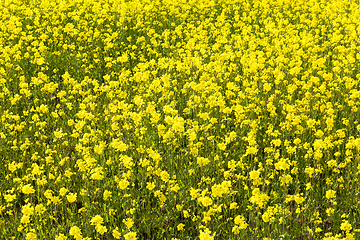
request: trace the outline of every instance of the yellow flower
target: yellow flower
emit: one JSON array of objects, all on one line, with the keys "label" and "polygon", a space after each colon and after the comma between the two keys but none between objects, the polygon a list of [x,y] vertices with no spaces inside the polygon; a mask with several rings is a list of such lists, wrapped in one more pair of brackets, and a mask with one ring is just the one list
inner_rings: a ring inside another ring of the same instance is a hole
[{"label": "yellow flower", "polygon": [[136,236],[137,235],[136,232],[130,232],[124,235],[125,240],[136,240],[137,239]]},{"label": "yellow flower", "polygon": [[94,150],[94,152],[98,154],[102,154],[104,149],[104,145],[102,144],[98,145],[95,145]]},{"label": "yellow flower", "polygon": [[101,180],[105,177],[103,175],[104,171],[103,173],[103,169],[102,167],[98,167],[98,168],[93,169],[92,173],[90,177],[90,179],[97,180]]},{"label": "yellow flower", "polygon": [[255,188],[252,192],[252,196],[253,195],[249,200],[254,204],[256,204],[261,208],[262,208],[266,202],[271,198],[265,194],[260,192],[259,188]]},{"label": "yellow flower", "polygon": [[30,223],[30,217],[27,215],[23,215],[20,222],[21,222],[21,223],[26,225],[26,224]]},{"label": "yellow flower", "polygon": [[220,150],[225,150],[226,148],[226,143],[219,143],[218,146]]},{"label": "yellow flower", "polygon": [[123,142],[118,140],[119,139],[114,139],[110,145],[112,147],[117,151],[121,151],[122,152],[127,150],[128,148],[128,146],[124,143]]},{"label": "yellow flower", "polygon": [[205,166],[208,164],[209,164],[210,160],[207,158],[202,157],[198,157],[197,159],[197,163],[200,167]]},{"label": "yellow flower", "polygon": [[51,200],[53,197],[52,192],[53,194],[52,190],[48,189],[44,192],[44,196],[48,199]]},{"label": "yellow flower", "polygon": [[213,240],[214,238],[215,237],[211,235],[211,231],[207,228],[205,228],[205,231],[200,230],[200,237],[199,235],[200,240]]},{"label": "yellow flower", "polygon": [[66,188],[62,187],[59,192],[60,192],[60,195],[63,196],[67,193],[68,190]]},{"label": "yellow flower", "polygon": [[6,194],[5,193],[4,198],[6,202],[11,202],[16,199],[16,194],[11,195],[13,194]]},{"label": "yellow flower", "polygon": [[68,199],[69,203],[72,203],[76,201],[77,197],[77,193],[69,193],[67,196],[67,201]]},{"label": "yellow flower", "polygon": [[326,193],[326,198],[329,199],[337,197],[336,196],[336,191],[332,190],[328,190]]},{"label": "yellow flower", "polygon": [[184,228],[185,224],[181,223],[177,225],[177,230],[180,231],[184,231]]},{"label": "yellow flower", "polygon": [[251,179],[254,180],[259,178],[260,174],[260,172],[258,171],[254,171],[256,170],[252,171],[249,173]]},{"label": "yellow flower", "polygon": [[239,215],[237,216],[236,216],[234,220],[235,224],[239,226],[240,229],[246,229],[248,225],[246,222],[244,217],[240,215]]},{"label": "yellow flower", "polygon": [[352,228],[351,224],[346,220],[342,223],[341,224],[340,229],[344,231],[349,232]]},{"label": "yellow flower", "polygon": [[124,219],[123,222],[127,227],[129,230],[133,225],[134,223],[132,219],[130,218],[126,218],[128,219]]},{"label": "yellow flower", "polygon": [[61,137],[64,135],[62,131],[63,130],[56,130],[58,131],[54,131],[54,134],[57,139],[63,138]]},{"label": "yellow flower", "polygon": [[95,229],[96,229],[97,232],[101,235],[102,235],[107,232],[107,228],[105,226],[101,225],[96,225]]},{"label": "yellow flower", "polygon": [[96,215],[96,216],[92,218],[90,222],[91,222],[91,225],[99,225],[103,224],[103,219],[100,215]]},{"label": "yellow flower", "polygon": [[55,240],[67,240],[67,237],[63,234],[59,233],[61,234],[58,234],[55,238]]},{"label": "yellow flower", "polygon": [[272,140],[271,142],[274,146],[279,147],[281,145],[282,141],[279,139],[275,139],[277,140]]},{"label": "yellow flower", "polygon": [[22,213],[25,215],[32,215],[34,211],[34,207],[31,206],[31,203],[29,203],[25,205],[22,207]]},{"label": "yellow flower", "polygon": [[180,117],[176,117],[174,120],[174,122],[172,128],[175,132],[184,132],[184,123],[185,123],[184,119]]},{"label": "yellow flower", "polygon": [[173,186],[172,186],[170,190],[176,192],[177,192],[181,189],[180,188],[177,184]]},{"label": "yellow flower", "polygon": [[169,172],[163,171],[160,173],[161,180],[162,179],[165,183],[169,181],[170,177],[171,176],[167,173]]},{"label": "yellow flower", "polygon": [[280,181],[282,186],[284,185],[288,185],[288,184],[292,183],[293,180],[291,176],[292,175],[286,174],[280,177]]},{"label": "yellow flower", "polygon": [[121,235],[119,231],[117,230],[119,230],[117,226],[112,232],[113,237],[116,239],[120,239],[121,237]]},{"label": "yellow flower", "polygon": [[198,200],[200,202],[201,202],[204,207],[207,207],[213,204],[213,202],[211,198],[207,196],[203,197],[199,197]]},{"label": "yellow flower", "polygon": [[270,85],[272,84],[266,83],[265,82],[264,87],[265,92],[266,92],[270,91],[272,86]]},{"label": "yellow flower", "polygon": [[190,217],[190,215],[188,211],[187,210],[183,210],[184,217],[186,218]]},{"label": "yellow flower", "polygon": [[35,192],[34,188],[30,185],[32,184],[28,184],[22,187],[22,192],[25,194],[30,194]]},{"label": "yellow flower", "polygon": [[335,209],[333,208],[328,208],[327,207],[326,212],[329,217],[333,215],[335,211]]},{"label": "yellow flower", "polygon": [[26,240],[37,240],[37,236],[34,232],[30,232],[26,234]]},{"label": "yellow flower", "polygon": [[280,159],[276,164],[275,162],[275,166],[276,170],[286,170],[290,168],[290,165],[288,164],[286,159]]},{"label": "yellow flower", "polygon": [[230,209],[237,209],[238,208],[238,204],[235,202],[234,202],[230,204]]},{"label": "yellow flower", "polygon": [[232,229],[232,232],[235,234],[239,234],[240,230],[239,226],[235,225]]},{"label": "yellow flower", "polygon": [[74,238],[78,238],[81,239],[81,235],[82,235],[81,229],[76,226],[74,226],[70,228],[69,233],[70,235],[76,237]]},{"label": "yellow flower", "polygon": [[124,190],[125,189],[127,188],[130,183],[125,179],[121,179],[118,185],[119,185],[120,189]]},{"label": "yellow flower", "polygon": [[301,139],[297,138],[293,141],[295,145],[299,145],[301,143]]},{"label": "yellow flower", "polygon": [[112,194],[113,193],[107,190],[105,190],[103,194],[103,197],[105,201],[109,198],[111,198]]},{"label": "yellow flower", "polygon": [[294,197],[295,202],[298,204],[300,204],[304,202],[305,200],[305,198],[298,194],[297,193]]},{"label": "yellow flower", "polygon": [[40,57],[42,58],[38,58],[36,61],[37,65],[43,65],[45,63],[44,58]]},{"label": "yellow flower", "polygon": [[147,182],[147,184],[146,188],[151,191],[152,190],[155,188],[155,183],[151,182]]},{"label": "yellow flower", "polygon": [[306,167],[305,169],[305,173],[306,173],[309,175],[310,179],[315,172],[315,169],[311,167]]},{"label": "yellow flower", "polygon": [[252,154],[256,154],[258,151],[257,147],[255,146],[248,146],[246,150],[246,154],[248,155]]}]

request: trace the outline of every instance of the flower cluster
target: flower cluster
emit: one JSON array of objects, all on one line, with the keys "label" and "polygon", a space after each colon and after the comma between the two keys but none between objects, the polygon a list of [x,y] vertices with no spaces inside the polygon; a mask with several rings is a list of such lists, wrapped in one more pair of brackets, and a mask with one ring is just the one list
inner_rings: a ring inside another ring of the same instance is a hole
[{"label": "flower cluster", "polygon": [[72,0],[8,0],[0,2],[0,160],[2,164],[0,188],[0,233],[7,239],[53,239],[57,240],[82,239],[203,239],[359,239],[360,143],[360,26],[358,1],[332,0],[223,0],[175,1],[165,0]]}]

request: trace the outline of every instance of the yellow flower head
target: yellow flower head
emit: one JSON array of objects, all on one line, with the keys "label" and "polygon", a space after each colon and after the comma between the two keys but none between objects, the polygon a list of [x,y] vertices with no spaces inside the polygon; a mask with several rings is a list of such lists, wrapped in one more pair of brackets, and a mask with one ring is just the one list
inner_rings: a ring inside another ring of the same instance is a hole
[{"label": "yellow flower head", "polygon": [[68,198],[66,199],[70,202],[68,203],[72,203],[76,201],[77,197],[77,193],[70,193],[66,196]]},{"label": "yellow flower head", "polygon": [[336,197],[336,191],[332,190],[328,190],[326,193],[326,197],[327,199],[331,199]]},{"label": "yellow flower head", "polygon": [[125,240],[136,240],[137,239],[136,236],[137,235],[136,232],[130,232],[124,235]]},{"label": "yellow flower head", "polygon": [[35,192],[34,188],[30,185],[32,184],[28,184],[22,187],[22,192],[25,194],[31,194]]},{"label": "yellow flower head", "polygon": [[82,234],[81,229],[76,226],[74,226],[70,228],[69,233],[71,235],[75,237],[81,236]]},{"label": "yellow flower head", "polygon": [[206,227],[204,231],[200,230],[200,237],[199,235],[200,240],[212,240],[215,238],[213,237],[215,236],[211,235],[211,231],[207,228]]},{"label": "yellow flower head", "polygon": [[260,175],[260,171],[254,171],[256,170],[249,172],[250,178],[253,180],[258,179]]},{"label": "yellow flower head", "polygon": [[90,222],[91,222],[91,225],[101,225],[103,223],[103,219],[100,215],[96,215],[96,216],[92,218]]}]

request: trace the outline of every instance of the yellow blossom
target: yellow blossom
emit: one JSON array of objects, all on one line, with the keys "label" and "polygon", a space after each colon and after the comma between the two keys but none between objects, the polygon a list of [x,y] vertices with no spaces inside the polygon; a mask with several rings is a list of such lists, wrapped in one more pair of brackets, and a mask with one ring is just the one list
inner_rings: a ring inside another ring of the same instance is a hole
[{"label": "yellow blossom", "polygon": [[34,188],[30,185],[32,184],[28,184],[22,187],[22,192],[25,194],[30,194],[35,192]]}]

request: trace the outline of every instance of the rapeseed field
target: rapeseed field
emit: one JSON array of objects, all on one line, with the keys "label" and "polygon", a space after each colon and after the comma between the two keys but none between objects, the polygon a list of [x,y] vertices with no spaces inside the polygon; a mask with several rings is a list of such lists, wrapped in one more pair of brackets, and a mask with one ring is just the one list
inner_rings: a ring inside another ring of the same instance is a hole
[{"label": "rapeseed field", "polygon": [[360,27],[360,1],[339,0],[128,0],[5,0],[0,3],[0,239],[48,240],[161,239],[177,240],[256,239],[270,240],[303,239],[343,240],[360,239]]}]

